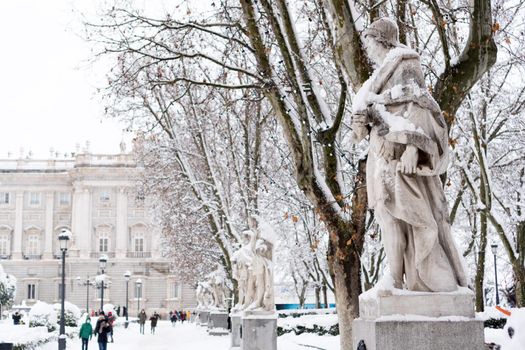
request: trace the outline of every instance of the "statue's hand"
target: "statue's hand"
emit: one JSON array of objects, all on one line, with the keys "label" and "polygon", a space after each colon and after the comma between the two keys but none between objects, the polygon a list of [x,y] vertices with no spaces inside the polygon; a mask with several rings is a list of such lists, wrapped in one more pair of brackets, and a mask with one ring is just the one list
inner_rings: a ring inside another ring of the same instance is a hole
[{"label": "statue's hand", "polygon": [[400,161],[397,165],[397,170],[405,174],[415,174],[417,168],[418,158],[418,148],[412,145],[407,145],[406,149],[400,159]]}]

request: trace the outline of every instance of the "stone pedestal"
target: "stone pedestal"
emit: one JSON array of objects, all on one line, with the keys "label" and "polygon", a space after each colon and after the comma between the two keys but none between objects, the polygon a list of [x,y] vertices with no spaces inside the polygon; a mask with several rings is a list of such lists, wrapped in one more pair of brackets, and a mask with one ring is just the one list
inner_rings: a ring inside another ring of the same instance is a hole
[{"label": "stone pedestal", "polygon": [[370,291],[359,296],[360,317],[353,322],[353,349],[357,349],[360,341],[364,341],[367,350],[438,350],[447,349],[478,350],[484,348],[484,336],[483,321],[475,319],[474,308],[474,293],[466,288],[461,288],[457,292],[445,293],[408,292],[399,290]]},{"label": "stone pedestal", "polygon": [[198,312],[198,318],[197,323],[202,326],[207,326],[209,319],[210,312],[202,310]]},{"label": "stone pedestal", "polygon": [[236,313],[232,313],[230,314],[231,320],[231,339],[230,350],[239,350],[241,345],[241,329],[242,325],[241,318],[241,314]]},{"label": "stone pedestal", "polygon": [[277,315],[275,312],[255,311],[250,312],[244,312],[242,317],[241,342],[241,350],[277,350]]},{"label": "stone pedestal", "polygon": [[225,335],[229,333],[228,326],[228,313],[224,310],[218,310],[216,311],[211,311],[209,316],[208,327],[208,331],[210,335]]}]

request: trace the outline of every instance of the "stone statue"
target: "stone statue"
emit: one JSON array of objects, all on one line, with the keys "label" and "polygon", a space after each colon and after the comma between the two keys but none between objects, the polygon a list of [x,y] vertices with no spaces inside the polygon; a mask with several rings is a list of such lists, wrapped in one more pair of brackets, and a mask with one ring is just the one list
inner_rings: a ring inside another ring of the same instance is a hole
[{"label": "stone statue", "polygon": [[203,289],[200,282],[199,282],[195,291],[196,295],[197,305],[197,309],[202,309],[204,306],[204,300]]},{"label": "stone statue", "polygon": [[197,287],[196,290],[196,298],[198,303],[197,308],[198,309],[208,310],[213,304],[213,294],[211,288],[211,287],[208,282],[199,282]]},{"label": "stone statue", "polygon": [[466,286],[467,282],[461,258],[451,235],[447,203],[439,176],[446,170],[448,159],[448,138],[447,127],[439,106],[426,89],[419,54],[399,43],[397,23],[387,18],[381,18],[372,23],[364,32],[364,42],[368,55],[376,67],[372,76],[362,87],[354,99],[352,123],[352,142],[358,142],[369,135],[369,150],[367,164],[367,184],[369,205],[374,211],[382,232],[383,243],[395,288],[402,288],[404,284],[408,290],[442,292],[455,291],[459,285]]},{"label": "stone statue", "polygon": [[210,286],[213,298],[213,302],[212,306],[213,308],[224,309],[226,308],[225,302],[226,292],[226,288],[224,274],[223,270],[219,267],[208,275],[208,283]]},{"label": "stone statue", "polygon": [[242,234],[242,246],[232,254],[232,271],[233,277],[238,283],[238,291],[239,299],[237,305],[233,308],[236,310],[242,310],[244,307],[249,305],[249,301],[251,298],[247,296],[248,290],[249,270],[255,255],[255,251],[256,233],[250,230],[245,230]]},{"label": "stone statue", "polygon": [[273,282],[272,248],[272,244],[264,239],[258,239],[256,245],[255,255],[250,269],[253,276],[251,282],[253,283],[254,293],[251,304],[245,309],[249,310],[258,310],[273,311],[275,307],[274,303]]},{"label": "stone statue", "polygon": [[234,309],[248,311],[274,311],[275,307],[274,301],[273,270],[272,258],[275,241],[275,235],[272,228],[265,222],[257,218],[254,222],[256,223],[257,227],[256,231],[252,230],[247,230],[242,233],[242,247],[232,255],[233,269],[233,277],[238,281],[239,301]]}]

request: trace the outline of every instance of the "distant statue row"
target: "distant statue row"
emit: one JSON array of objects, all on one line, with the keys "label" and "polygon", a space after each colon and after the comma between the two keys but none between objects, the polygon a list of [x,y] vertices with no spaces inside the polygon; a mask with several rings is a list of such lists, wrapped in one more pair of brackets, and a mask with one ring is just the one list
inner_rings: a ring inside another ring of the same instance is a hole
[{"label": "distant statue row", "polygon": [[233,277],[238,283],[239,298],[238,303],[234,306],[234,311],[250,311],[254,310],[263,311],[271,311],[275,310],[274,297],[273,274],[273,265],[272,261],[273,249],[275,242],[273,230],[265,222],[259,222],[257,231],[249,230],[245,230],[242,234],[242,245],[232,256],[232,263]]}]

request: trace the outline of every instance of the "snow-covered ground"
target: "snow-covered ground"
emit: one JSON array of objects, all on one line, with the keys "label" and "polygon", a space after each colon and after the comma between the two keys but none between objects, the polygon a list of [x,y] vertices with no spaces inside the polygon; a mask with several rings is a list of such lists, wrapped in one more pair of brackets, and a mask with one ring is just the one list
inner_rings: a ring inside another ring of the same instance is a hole
[{"label": "snow-covered ground", "polygon": [[[206,328],[198,326],[192,323],[188,323],[182,324],[178,323],[173,328],[168,321],[159,321],[155,335],[149,334],[149,324],[146,324],[146,331],[144,335],[140,334],[138,324],[134,323],[130,325],[128,329],[117,327],[115,329],[115,343],[108,343],[108,350],[128,350],[132,349],[163,350],[181,348],[195,350],[228,350],[230,346],[230,336],[211,336],[207,334]],[[297,336],[291,334],[287,334],[278,338],[278,349],[287,350],[309,350],[314,349],[339,350],[339,337],[335,336],[319,336],[311,334],[304,334]],[[72,340],[68,339],[67,345],[67,349],[81,349],[81,343],[79,339]],[[57,343],[54,341],[42,346],[39,350],[57,350]],[[90,341],[90,349],[98,349],[98,345],[95,338]]]}]

